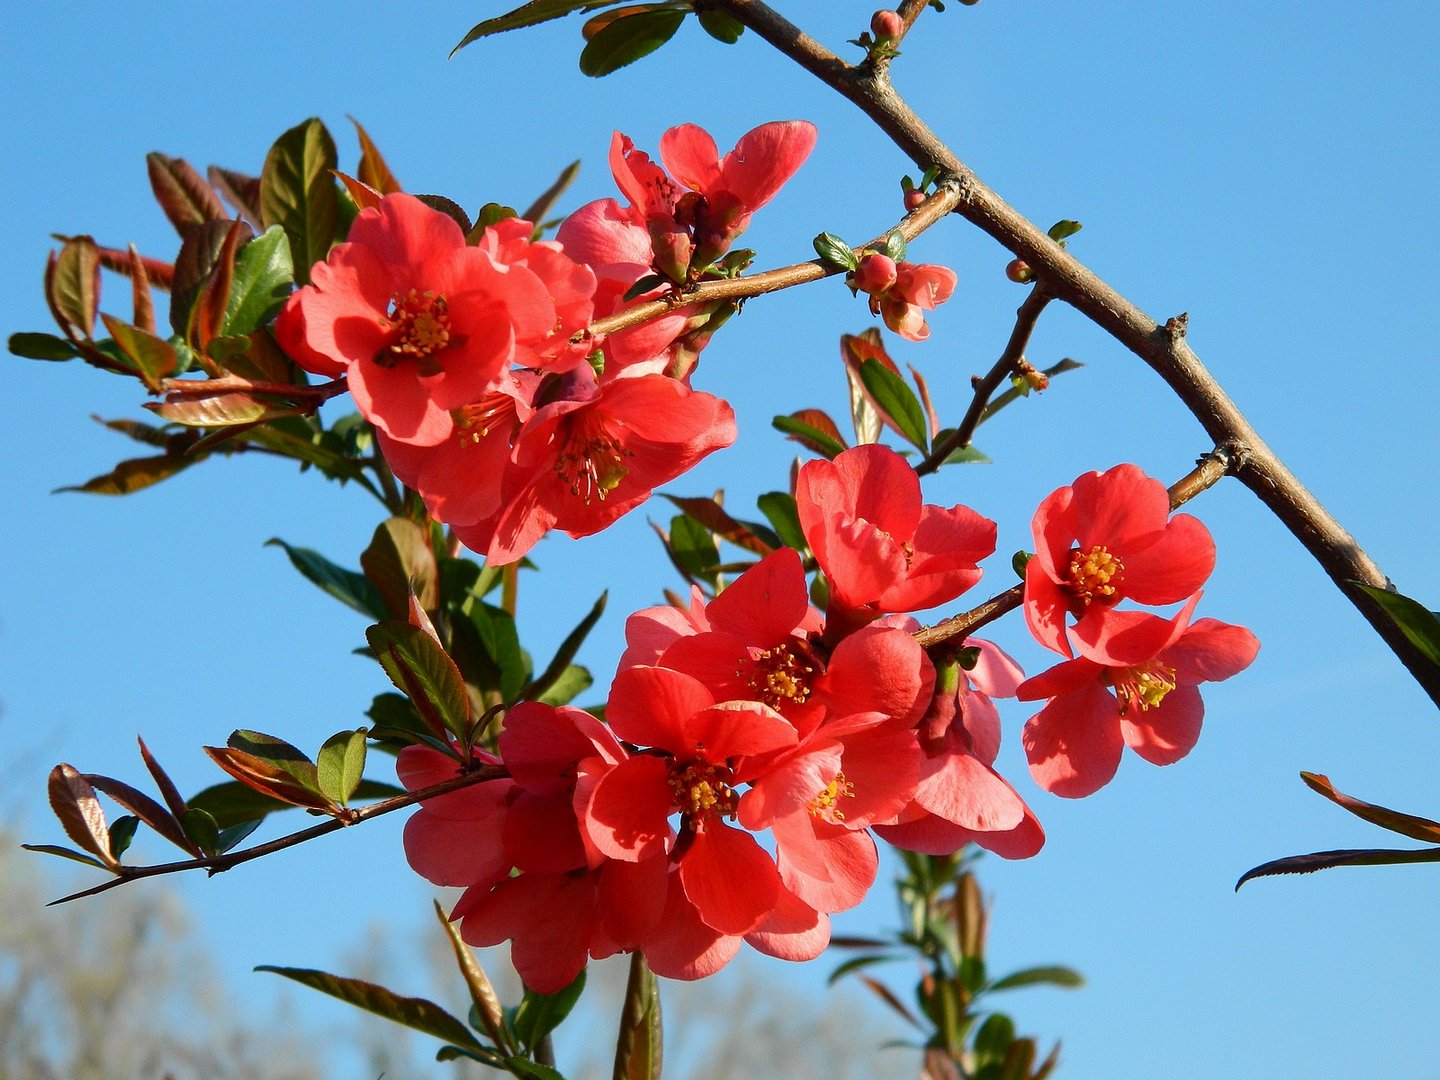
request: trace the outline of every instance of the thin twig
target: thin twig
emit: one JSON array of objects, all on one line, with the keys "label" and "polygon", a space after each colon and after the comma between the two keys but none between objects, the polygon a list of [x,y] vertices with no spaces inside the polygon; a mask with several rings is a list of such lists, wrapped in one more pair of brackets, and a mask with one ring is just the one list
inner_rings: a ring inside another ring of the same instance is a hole
[{"label": "thin twig", "polygon": [[508,771],[501,766],[483,766],[426,788],[414,790],[358,809],[342,809],[329,821],[255,846],[218,855],[140,867],[121,867],[117,876],[99,885],[49,902],[51,906],[102,893],[135,880],[196,869],[206,869],[211,876],[235,866],[340,830],[426,800],[479,783],[508,776]]},{"label": "thin twig", "polygon": [[955,211],[1026,262],[1039,281],[1151,366],[1216,442],[1234,448],[1233,472],[1283,523],[1373,627],[1433,701],[1440,707],[1440,669],[1414,646],[1378,603],[1351,582],[1391,589],[1390,580],[1263,441],[1231,399],[1221,389],[1186,341],[1184,317],[1176,316],[1161,326],[993,192],[936,136],[891,87],[887,69],[851,68],[760,0],[703,0],[703,6],[727,13],[859,107],[920,168],[938,167],[958,185],[961,197]]},{"label": "thin twig", "polygon": [[[1024,593],[1024,584],[1018,584],[973,608],[915,633],[916,642],[926,648],[952,641],[962,641],[976,630],[1020,606]],[[1214,485],[1233,467],[1235,459],[1229,447],[1219,446],[1200,458],[1195,469],[1168,488],[1172,511]]]},{"label": "thin twig", "polygon": [[1017,311],[1017,318],[1011,335],[1000,357],[990,371],[976,382],[974,396],[959,426],[946,438],[937,442],[925,459],[915,466],[915,472],[922,476],[934,472],[956,450],[969,446],[976,430],[983,419],[991,397],[1006,378],[1017,372],[1040,314],[1053,297],[1038,282]]},{"label": "thin twig", "polygon": [[[818,280],[845,272],[843,268],[817,259],[736,278],[704,282],[668,293],[660,298],[635,304],[615,314],[596,320],[584,333],[594,336],[613,334],[673,312],[680,308],[727,300],[741,300]],[[908,243],[949,214],[955,207],[959,194],[955,189],[942,187],[892,228],[863,246],[880,248],[890,233],[898,229]]]}]

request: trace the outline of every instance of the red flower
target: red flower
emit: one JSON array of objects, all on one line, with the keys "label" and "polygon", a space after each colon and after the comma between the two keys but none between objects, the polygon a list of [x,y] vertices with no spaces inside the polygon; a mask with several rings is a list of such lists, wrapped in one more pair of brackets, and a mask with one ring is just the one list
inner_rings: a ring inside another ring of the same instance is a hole
[{"label": "red flower", "polygon": [[872,313],[881,315],[888,327],[908,340],[922,341],[928,338],[930,332],[923,313],[933,310],[952,296],[957,283],[957,277],[952,270],[939,265],[902,262],[894,266],[895,278],[887,287],[871,296],[870,305]]},{"label": "red flower", "polygon": [[832,607],[873,617],[884,613],[920,610],[954,599],[981,579],[977,563],[995,551],[996,525],[963,505],[949,508],[922,504],[919,478],[900,455],[877,443],[847,449],[832,461],[814,460],[801,467],[796,487],[797,508],[804,533],[829,583]]},{"label": "red flower", "polygon": [[1081,797],[1092,793],[1113,779],[1125,744],[1152,764],[1168,765],[1184,757],[1197,742],[1204,712],[1197,684],[1229,678],[1250,665],[1260,645],[1250,630],[1211,619],[1188,621],[1199,598],[1198,593],[1170,620],[1145,612],[1111,611],[1104,624],[1086,619],[1073,631],[1080,657],[1061,663],[1021,684],[1017,696],[1022,700],[1050,699],[1025,725],[1023,740],[1032,775],[1042,787],[1064,797]]},{"label": "red flower", "polygon": [[517,336],[532,335],[555,322],[554,306],[542,281],[529,271],[507,272],[488,253],[466,245],[464,235],[453,219],[408,195],[395,192],[357,216],[347,239],[311,269],[312,283],[292,294],[276,324],[279,343],[304,369],[326,376],[346,375],[358,408],[375,426],[394,439],[428,446],[445,439],[454,428],[448,411],[477,399],[498,381],[512,359]]},{"label": "red flower", "polygon": [[727,402],[660,375],[646,375],[598,383],[587,367],[571,373],[560,397],[538,409],[517,432],[497,511],[485,520],[455,525],[460,541],[498,565],[518,560],[550,529],[559,528],[578,538],[596,533],[645,500],[653,488],[687,471],[702,457],[733,442],[736,434],[732,410]]},{"label": "red flower", "polygon": [[1169,516],[1169,496],[1162,482],[1146,476],[1136,465],[1121,464],[1103,473],[1090,472],[1044,499],[1033,517],[1032,528],[1036,552],[1026,565],[1024,610],[1028,626],[1038,642],[1066,656],[1074,655],[1065,633],[1065,615],[1072,614],[1085,626],[1107,619],[1113,606],[1127,598],[1142,604],[1162,605],[1180,602],[1201,588],[1214,566],[1214,544],[1205,526],[1189,515]]}]

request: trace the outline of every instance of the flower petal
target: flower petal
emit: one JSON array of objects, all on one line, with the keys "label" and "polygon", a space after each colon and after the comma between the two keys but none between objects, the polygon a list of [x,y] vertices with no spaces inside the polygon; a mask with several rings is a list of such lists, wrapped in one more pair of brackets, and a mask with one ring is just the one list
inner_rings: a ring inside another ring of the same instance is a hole
[{"label": "flower petal", "polygon": [[1076,691],[1054,698],[1025,724],[1022,739],[1032,775],[1044,789],[1062,797],[1075,798],[1091,794],[1112,779],[1118,767],[1123,747],[1116,700],[1097,681]]}]

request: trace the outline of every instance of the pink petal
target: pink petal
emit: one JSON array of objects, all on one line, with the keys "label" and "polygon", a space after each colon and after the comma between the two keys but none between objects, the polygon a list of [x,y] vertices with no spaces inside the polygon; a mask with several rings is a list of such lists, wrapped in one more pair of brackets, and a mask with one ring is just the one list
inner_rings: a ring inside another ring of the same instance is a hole
[{"label": "pink petal", "polygon": [[1022,739],[1032,775],[1044,789],[1062,797],[1075,798],[1091,794],[1112,779],[1118,767],[1123,747],[1116,700],[1097,682],[1088,687],[1053,699],[1025,724]]},{"label": "pink petal", "polygon": [[1258,654],[1260,643],[1253,633],[1245,628],[1206,617],[1191,624],[1185,634],[1163,654],[1162,660],[1175,668],[1178,681],[1183,684],[1227,679],[1248,667]]},{"label": "pink petal", "polygon": [[651,970],[663,977],[686,980],[703,978],[719,970],[738,952],[743,940],[742,936],[724,934],[706,925],[682,888],[678,873],[671,873],[663,911],[659,925],[643,949]]},{"label": "pink petal", "polygon": [[734,757],[764,754],[795,745],[798,739],[794,726],[777,712],[762,704],[751,701],[735,701],[721,703],[693,714],[684,724],[689,745],[697,757],[718,764]]},{"label": "pink petal", "polygon": [[788,757],[753,781],[750,789],[742,796],[739,806],[738,820],[747,830],[760,831],[776,818],[802,811],[835,777],[841,767],[841,747],[839,743],[820,743]]},{"label": "pink petal", "polygon": [[709,604],[706,613],[712,627],[734,635],[749,645],[768,648],[785,641],[807,616],[809,605],[805,576],[798,553],[788,548],[780,548],[743,573]]},{"label": "pink petal", "polygon": [[1159,606],[1180,602],[1202,588],[1215,565],[1215,546],[1208,529],[1196,518],[1184,514],[1173,517],[1161,538],[1155,543],[1141,550],[1124,552],[1124,594],[1137,603]]},{"label": "pink petal", "polygon": [[1074,626],[1073,635],[1078,653],[1096,663],[1111,667],[1125,667],[1137,665],[1152,660],[1182,637],[1201,594],[1196,593],[1179,613],[1167,619],[1146,612],[1094,607]]},{"label": "pink petal", "polygon": [[688,675],[667,668],[636,666],[619,672],[612,684],[606,716],[608,722],[618,736],[638,745],[660,747],[677,752],[688,752],[690,747],[685,725],[691,715],[715,703],[712,694],[702,683]]},{"label": "pink petal", "polygon": [[865,830],[852,831],[818,822],[813,827],[805,820],[809,815],[796,815],[776,823],[778,861],[784,885],[817,911],[832,913],[847,910],[860,902],[874,881],[878,867],[878,857],[873,839]]},{"label": "pink petal", "polygon": [[663,911],[669,874],[667,858],[662,854],[638,862],[608,861],[600,868],[598,891],[599,918],[605,930],[622,950],[639,948],[653,931]]},{"label": "pink petal", "polygon": [[788,179],[799,169],[813,149],[818,135],[816,127],[807,121],[785,121],[765,123],[741,137],[734,150],[726,155],[720,166],[724,188],[737,196],[748,211],[753,211],[769,202]]},{"label": "pink petal", "polygon": [[925,652],[909,633],[889,627],[868,626],[843,639],[832,654],[829,667],[814,686],[816,698],[823,703],[832,717],[842,717],[852,713],[882,712],[903,723],[914,721],[928,704],[934,688],[934,668]]},{"label": "pink petal", "polygon": [[705,130],[694,124],[684,124],[667,130],[660,138],[659,149],[662,162],[673,177],[686,187],[698,192],[711,192],[719,189],[721,176],[718,149],[713,139]]},{"label": "pink petal", "polygon": [[1077,478],[1073,485],[1077,515],[1075,536],[1080,550],[1085,551],[1096,545],[1104,545],[1122,557],[1133,550],[1149,546],[1157,541],[1165,528],[1169,512],[1169,496],[1164,484],[1146,475],[1134,464],[1120,464],[1104,473],[1092,472]]},{"label": "pink petal", "polygon": [[915,801],[924,808],[945,819],[977,832],[1007,831],[1018,825],[1023,817],[1024,804],[1015,791],[991,769],[972,756],[952,753],[939,760],[940,767],[927,775],[915,788]]},{"label": "pink petal", "polygon": [[404,830],[404,846],[407,861],[413,870],[434,884],[444,886],[466,886],[479,885],[486,888],[505,877],[510,869],[510,861],[494,829],[474,820],[449,819],[422,808],[407,821]]},{"label": "pink petal", "polygon": [[1032,635],[1041,645],[1065,656],[1073,656],[1073,650],[1065,631],[1070,596],[1051,578],[1038,555],[1025,565],[1024,601],[1023,608],[1026,623]]},{"label": "pink petal", "polygon": [[1034,559],[1051,579],[1058,581],[1068,572],[1069,559],[1078,527],[1073,488],[1068,486],[1055,490],[1040,503],[1032,519],[1032,535],[1035,547]]},{"label": "pink petal", "polygon": [[584,812],[584,829],[597,849],[610,858],[634,862],[663,852],[669,835],[667,820],[673,808],[673,793],[668,783],[669,770],[665,761],[651,756],[637,756],[620,763],[597,782]]},{"label": "pink petal", "polygon": [[801,962],[815,958],[828,946],[830,938],[830,920],[827,914],[818,912],[782,887],[776,908],[768,920],[757,930],[745,936],[745,940],[760,952],[785,960]]},{"label": "pink petal", "polygon": [[586,852],[581,840],[577,818],[568,796],[538,796],[522,791],[514,798],[505,817],[502,836],[505,850],[510,860],[519,870],[529,873],[555,873],[584,868],[586,864]]},{"label": "pink petal", "polygon": [[1203,718],[1203,704],[1198,688],[1191,686],[1180,686],[1165,695],[1160,706],[1142,710],[1131,708],[1121,719],[1120,727],[1126,744],[1144,759],[1155,765],[1170,765],[1186,756],[1198,741]]}]

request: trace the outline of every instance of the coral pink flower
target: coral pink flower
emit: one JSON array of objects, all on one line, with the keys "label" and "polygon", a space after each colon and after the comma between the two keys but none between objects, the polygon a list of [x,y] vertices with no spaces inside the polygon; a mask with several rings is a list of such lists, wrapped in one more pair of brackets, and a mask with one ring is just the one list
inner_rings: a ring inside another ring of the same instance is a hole
[{"label": "coral pink flower", "polygon": [[[498,837],[514,784],[506,778],[481,783],[424,801],[418,811],[405,823],[404,838],[406,857],[413,870],[438,886],[469,886],[476,883],[493,884],[507,876],[512,864],[499,841],[477,842],[482,837]],[[399,778],[408,790],[418,790],[458,776],[461,770],[457,760],[429,747],[415,745],[404,748],[396,761]],[[483,756],[484,764],[497,764],[499,759]]]},{"label": "coral pink flower", "polygon": [[924,756],[913,798],[892,823],[877,825],[874,832],[899,848],[935,855],[950,854],[973,842],[1007,858],[1027,858],[1039,852],[1045,835],[1033,813],[1013,788],[992,768],[1000,745],[1000,722],[992,697],[1013,697],[1025,675],[1013,660],[991,643],[973,639],[965,643],[979,651],[975,667],[966,673],[956,664],[940,671],[930,710],[920,724],[919,735]]},{"label": "coral pink flower", "polygon": [[930,332],[924,316],[925,311],[932,311],[952,296],[957,283],[954,271],[939,265],[902,262],[895,266],[894,280],[887,287],[871,296],[870,305],[872,313],[881,315],[888,327],[908,340],[922,341],[928,338]]},{"label": "coral pink flower", "polygon": [[1050,494],[1039,506],[1031,522],[1036,554],[1026,565],[1024,611],[1029,630],[1041,644],[1068,657],[1074,655],[1064,629],[1067,612],[1085,624],[1103,621],[1116,604],[1127,598],[1141,604],[1162,605],[1180,602],[1199,590],[1214,567],[1214,544],[1205,526],[1190,515],[1171,515],[1166,486],[1130,464],[1121,464],[1103,473],[1090,472]]},{"label": "coral pink flower", "polygon": [[802,466],[795,486],[799,518],[807,539],[829,583],[832,607],[869,616],[919,610],[952,600],[981,579],[978,562],[995,551],[996,524],[963,506],[922,505],[919,478],[900,455],[877,443],[847,449],[832,461],[814,460]]},{"label": "coral pink flower", "polygon": [[442,441],[454,428],[448,411],[475,400],[498,381],[513,357],[517,334],[534,336],[555,323],[555,309],[542,280],[529,271],[507,272],[487,253],[467,245],[458,223],[407,194],[395,193],[357,215],[347,240],[311,269],[312,283],[292,294],[276,323],[280,345],[305,369],[325,376],[345,375],[360,412],[393,439],[427,445]]},{"label": "coral pink flower", "polygon": [[648,375],[597,383],[588,367],[572,372],[559,398],[539,408],[517,433],[499,509],[492,518],[455,527],[461,541],[497,565],[519,560],[550,528],[564,529],[574,538],[596,533],[645,500],[653,488],[685,472],[706,455],[733,442],[736,433],[732,410],[726,402],[663,376]]},{"label": "coral pink flower", "polygon": [[1229,678],[1250,665],[1260,645],[1250,630],[1208,618],[1189,623],[1198,593],[1170,620],[1142,611],[1111,611],[1103,627],[1094,620],[1083,621],[1074,632],[1079,657],[1061,663],[1021,684],[1017,696],[1022,700],[1050,699],[1025,725],[1023,740],[1032,775],[1041,786],[1061,796],[1078,798],[1092,793],[1113,779],[1125,744],[1152,764],[1168,765],[1184,757],[1197,742],[1204,710],[1197,684]]}]

